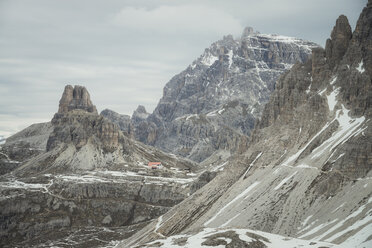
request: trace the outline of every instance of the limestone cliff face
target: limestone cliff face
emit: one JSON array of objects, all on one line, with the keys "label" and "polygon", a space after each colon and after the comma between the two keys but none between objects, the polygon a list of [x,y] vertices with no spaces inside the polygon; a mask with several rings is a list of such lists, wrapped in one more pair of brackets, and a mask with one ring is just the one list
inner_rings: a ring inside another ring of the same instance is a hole
[{"label": "limestone cliff face", "polygon": [[149,115],[145,114],[138,118],[140,111],[136,111],[132,118],[136,131],[136,139],[164,150],[200,162],[214,154],[221,152],[235,152],[239,144],[249,136],[256,120],[260,115],[264,106],[275,87],[275,82],[281,73],[289,69],[294,63],[306,61],[311,53],[311,48],[318,46],[313,43],[294,38],[274,35],[266,35],[254,32],[252,28],[246,28],[240,38],[235,39],[230,35],[214,43],[197,59],[185,70],[171,79],[164,88],[162,97],[153,113]]},{"label": "limestone cliff face", "polygon": [[96,114],[93,114],[78,110],[76,110],[63,114],[56,114],[53,119],[52,122],[54,129],[48,140],[47,147],[47,152],[55,148],[60,144],[66,144],[73,143],[77,150],[85,146],[90,140],[103,149],[103,150],[112,152],[119,147],[120,141],[124,142],[124,138],[117,125]]},{"label": "limestone cliff face", "polygon": [[92,103],[88,92],[85,87],[79,86],[74,87],[67,85],[60,100],[58,113],[56,113],[51,122],[54,128],[48,140],[47,147],[47,152],[55,148],[60,144],[66,144],[73,143],[77,150],[81,148],[91,141],[104,150],[112,152],[119,148],[120,138],[122,143],[124,142],[124,138],[118,126],[110,121],[107,120],[103,117],[98,115],[96,108]]},{"label": "limestone cliff face", "polygon": [[107,109],[105,109],[99,114],[102,116],[114,123],[118,126],[125,136],[133,138],[134,134],[134,126],[131,120],[130,116],[126,115],[122,115],[115,112],[111,110]]},{"label": "limestone cliff face", "polygon": [[350,40],[351,42],[352,33],[350,25],[349,25],[347,17],[343,15],[342,15],[337,19],[336,24],[331,34],[331,38],[327,40],[326,45],[326,57],[328,61],[327,62],[330,68],[333,68],[337,62],[341,60],[345,53],[349,45]]},{"label": "limestone cliff face", "polygon": [[90,96],[88,92],[85,87],[77,85],[73,87],[71,85],[67,85],[64,90],[62,97],[59,103],[59,106],[58,113],[63,114],[61,113],[66,113],[75,109],[79,109],[84,110],[88,112],[97,114],[97,112],[96,108],[92,103],[90,99]]},{"label": "limestone cliff face", "polygon": [[137,109],[133,112],[131,119],[132,122],[135,128],[135,133],[134,137],[141,142],[151,145],[155,145],[154,144],[156,140],[157,132],[157,126],[152,122],[147,120],[150,114],[146,111],[145,107],[141,105],[139,105]]},{"label": "limestone cliff face", "polygon": [[370,122],[371,116],[372,82],[371,65],[372,1],[368,1],[367,7],[363,9],[353,34],[345,16],[339,16],[325,49],[319,48],[314,49],[311,60],[301,64],[297,64],[289,71],[282,75],[253,132],[249,145],[242,144],[223,172],[201,189],[163,216],[161,225],[151,224],[123,243],[121,247],[157,240],[161,248],[161,235],[168,236],[185,233],[197,233],[206,228],[224,228],[226,232],[238,228],[256,229],[262,231],[305,239],[315,239],[343,245],[342,247],[367,247],[371,245],[370,232],[372,204],[372,190],[370,186],[372,173],[372,127]]}]

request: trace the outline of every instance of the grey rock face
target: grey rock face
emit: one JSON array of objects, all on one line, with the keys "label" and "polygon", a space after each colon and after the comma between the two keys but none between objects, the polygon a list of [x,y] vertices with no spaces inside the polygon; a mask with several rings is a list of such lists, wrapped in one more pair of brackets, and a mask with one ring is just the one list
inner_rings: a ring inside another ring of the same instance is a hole
[{"label": "grey rock face", "polygon": [[90,96],[88,92],[85,87],[76,85],[77,86],[72,87],[71,85],[67,85],[64,90],[61,100],[60,100],[58,113],[63,114],[61,113],[66,113],[75,109],[79,109],[84,110],[88,112],[97,114],[97,112],[96,108],[92,103],[90,99]]},{"label": "grey rock face", "polygon": [[140,105],[139,105],[135,111],[133,112],[132,116],[132,120],[134,123],[138,123],[143,121],[147,119],[150,114],[148,113],[147,112],[144,106]]},{"label": "grey rock face", "polygon": [[136,110],[132,118],[135,124],[136,132],[135,138],[143,142],[160,148],[165,151],[186,157],[198,162],[204,160],[218,150],[228,150],[234,152],[237,148],[239,143],[249,135],[255,123],[275,86],[275,82],[281,73],[289,69],[294,63],[306,61],[311,53],[311,48],[318,46],[313,43],[294,38],[272,35],[265,35],[254,32],[252,28],[246,28],[243,33],[242,38],[234,40],[232,36],[226,36],[221,40],[214,43],[196,60],[185,70],[171,79],[164,88],[162,97],[153,113],[146,118],[146,113],[139,118]]},{"label": "grey rock face", "polygon": [[47,151],[50,151],[62,144],[68,144],[72,143],[76,149],[80,149],[91,141],[106,152],[112,152],[119,148],[119,142],[124,143],[124,138],[117,125],[101,116],[99,116],[95,107],[92,103],[88,92],[85,87],[79,86],[74,87],[67,85],[63,93],[59,106],[59,111],[54,116],[51,122],[54,128],[48,139],[47,146]]},{"label": "grey rock face", "polygon": [[97,145],[100,145],[103,150],[112,152],[119,147],[119,140],[124,138],[122,134],[119,130],[118,126],[102,117],[97,114],[93,114],[79,110],[75,110],[64,114],[57,113],[52,120],[52,124],[54,129],[48,140],[47,147],[47,151],[49,151],[61,144],[66,144],[73,143],[78,150],[87,144],[89,140],[93,140],[97,141]]},{"label": "grey rock face", "polygon": [[[84,230],[85,234],[94,240],[94,231],[106,234],[101,245],[108,244],[114,239],[121,239],[130,233],[125,226],[129,226],[135,230],[148,221],[166,212],[172,206],[183,200],[189,191],[189,185],[175,182],[171,183],[160,180],[143,184],[144,177],[138,176],[134,178],[126,177],[112,177],[103,174],[67,175],[46,175],[36,178],[14,179],[0,182],[0,214],[2,221],[0,227],[1,247],[30,246],[42,243],[47,246],[60,245],[71,245],[68,240],[77,239],[75,245],[90,246],[88,240],[79,240],[79,235],[75,235],[78,229]],[[121,234],[113,238],[109,234],[116,231]],[[91,178],[87,181],[83,181],[84,178]]]},{"label": "grey rock face", "polygon": [[336,24],[331,34],[331,38],[327,40],[326,47],[326,56],[329,64],[331,68],[333,68],[335,64],[335,62],[339,61],[344,55],[347,49],[352,36],[352,33],[350,25],[349,25],[347,17],[343,15],[342,15],[337,19]]},{"label": "grey rock face", "polygon": [[133,112],[131,120],[133,124],[135,127],[135,133],[134,137],[141,142],[151,145],[155,145],[154,144],[156,140],[157,132],[157,126],[152,122],[147,120],[150,114],[146,111],[145,107],[141,105],[139,105],[137,109]]},{"label": "grey rock face", "polygon": [[[190,194],[190,186],[195,177],[186,174],[195,169],[196,164],[173,155],[171,156],[153,147],[147,146],[131,139],[120,131],[119,126],[91,109],[92,105],[85,87],[77,87],[77,96],[70,101],[71,96],[70,92],[71,88],[67,86],[61,100],[60,112],[56,113],[51,122],[33,125],[8,139],[0,152],[0,171],[2,175],[0,179],[0,247],[31,246],[71,246],[92,247],[109,244],[114,239],[124,239],[150,220],[163,214]],[[105,110],[105,115],[121,124],[129,119]],[[147,167],[148,162],[162,162],[163,167],[159,170]]]},{"label": "grey rock face", "polygon": [[168,237],[177,234],[200,233],[205,228],[215,228],[222,232],[239,228],[254,229],[282,235],[310,240],[314,239],[339,244],[343,247],[368,247],[371,243],[369,234],[362,236],[369,227],[372,208],[371,195],[372,155],[371,151],[372,127],[370,123],[372,90],[371,58],[372,5],[370,0],[359,19],[356,30],[349,36],[349,25],[344,15],[338,19],[327,49],[315,49],[311,60],[302,64],[297,64],[281,77],[252,134],[249,144],[239,148],[240,153],[231,159],[228,166],[209,183],[164,215],[160,228],[156,228],[156,223],[152,223],[119,246],[143,245],[151,241],[158,240],[161,235]]},{"label": "grey rock face", "polygon": [[34,124],[27,128],[19,132],[8,138],[4,144],[0,148],[0,175],[8,173],[17,168],[21,163],[26,161],[46,151],[46,144],[50,133],[54,130],[50,122],[47,123],[42,123]]},{"label": "grey rock face", "polygon": [[216,177],[217,173],[216,171],[205,171],[192,183],[191,188],[191,193],[193,193],[195,192],[211,181]]},{"label": "grey rock face", "polygon": [[125,135],[129,137],[133,137],[134,131],[134,127],[131,121],[131,120],[130,116],[126,115],[122,115],[115,112],[111,110],[107,109],[105,109],[99,114],[109,120],[118,126],[123,133]]}]

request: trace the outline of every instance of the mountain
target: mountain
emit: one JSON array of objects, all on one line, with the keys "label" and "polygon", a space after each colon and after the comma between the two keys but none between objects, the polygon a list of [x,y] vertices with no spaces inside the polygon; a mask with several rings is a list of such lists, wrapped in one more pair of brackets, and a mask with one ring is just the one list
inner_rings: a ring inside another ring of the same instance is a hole
[{"label": "mountain", "polygon": [[[35,124],[8,138],[1,148],[0,159],[1,163],[0,190],[0,247],[26,247],[77,246],[84,247],[105,246],[115,241],[124,239],[148,223],[148,221],[161,215],[209,181],[204,179],[198,180],[195,170],[198,166],[194,162],[171,155],[131,139],[129,134],[120,131],[119,126],[98,114],[85,87],[67,85],[64,90],[58,109],[51,122]],[[162,162],[162,167],[148,168],[148,162]],[[107,112],[121,120],[127,118]]]},{"label": "mountain", "polygon": [[369,0],[367,6],[363,9],[353,33],[346,17],[342,15],[338,18],[325,48],[314,48],[310,59],[304,63],[295,65],[281,76],[252,134],[248,145],[242,144],[223,171],[216,176],[212,181],[130,238],[122,242],[118,247],[171,247],[171,243],[181,242],[193,247],[204,245],[226,245],[226,247],[279,247],[278,238],[273,238],[272,234],[281,235],[280,239],[302,238],[299,243],[280,247],[298,247],[303,244],[307,247],[371,247],[372,213],[372,129],[370,122],[372,111],[372,1]]},{"label": "mountain", "polygon": [[132,116],[132,120],[135,131],[134,137],[141,142],[160,148],[164,151],[185,157],[197,162],[203,161],[212,155],[227,157],[236,150],[240,143],[245,141],[250,134],[256,120],[260,116],[264,106],[275,87],[275,82],[283,72],[291,68],[294,63],[307,61],[312,48],[319,46],[314,43],[290,37],[261,34],[248,27],[244,31],[241,37],[236,39],[229,35],[211,45],[204,53],[182,72],[172,78],[163,89],[163,96],[152,114],[146,112],[144,106],[139,106]]},{"label": "mountain", "polygon": [[118,126],[123,133],[124,134],[129,137],[133,138],[134,132],[134,128],[133,124],[129,115],[123,115],[109,109],[104,109],[106,110],[101,111],[100,115],[104,117],[112,122]]},{"label": "mountain", "polygon": [[34,124],[12,136],[3,141],[5,142],[0,147],[0,175],[8,173],[17,168],[21,163],[28,160],[32,157],[38,155],[46,151],[46,145],[48,138],[50,134],[53,130],[51,123],[47,122],[48,123],[42,123]]}]

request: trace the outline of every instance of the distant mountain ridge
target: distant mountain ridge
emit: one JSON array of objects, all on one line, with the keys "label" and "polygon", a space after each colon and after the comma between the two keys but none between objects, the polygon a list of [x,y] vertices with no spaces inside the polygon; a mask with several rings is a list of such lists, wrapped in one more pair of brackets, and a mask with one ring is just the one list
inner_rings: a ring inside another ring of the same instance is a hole
[{"label": "distant mountain ridge", "polygon": [[240,38],[236,39],[229,35],[214,43],[198,58],[182,72],[172,78],[165,86],[163,90],[163,95],[153,113],[149,114],[141,105],[133,114],[132,119],[134,130],[134,137],[141,142],[160,148],[165,151],[170,152],[200,162],[214,154],[218,156],[225,156],[236,150],[240,143],[245,141],[250,134],[256,120],[260,116],[264,106],[275,87],[275,83],[281,74],[298,62],[305,62],[311,53],[311,49],[319,46],[314,43],[295,38],[276,35],[267,35],[254,32],[253,28],[247,27]]}]

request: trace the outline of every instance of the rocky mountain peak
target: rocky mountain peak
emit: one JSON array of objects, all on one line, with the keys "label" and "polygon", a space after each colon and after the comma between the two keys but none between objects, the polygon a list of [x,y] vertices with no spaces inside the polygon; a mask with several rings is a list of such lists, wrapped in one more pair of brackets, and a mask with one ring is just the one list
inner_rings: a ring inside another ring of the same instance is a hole
[{"label": "rocky mountain peak", "polygon": [[256,33],[252,27],[245,27],[241,36],[241,39],[243,39],[249,36],[251,36],[258,33],[256,30]]},{"label": "rocky mountain peak", "polygon": [[146,119],[149,115],[149,113],[148,113],[143,105],[139,105],[135,111],[134,111],[132,115],[132,119],[135,123],[136,122]]},{"label": "rocky mountain peak", "polygon": [[76,85],[75,88],[68,84],[64,90],[59,106],[59,110],[54,116],[51,122],[54,128],[53,132],[50,135],[47,144],[47,152],[55,148],[61,144],[73,144],[77,150],[87,145],[91,140],[97,147],[101,147],[104,151],[115,151],[119,146],[119,140],[122,135],[118,126],[111,121],[98,114],[96,108],[91,102],[89,93],[85,87]]},{"label": "rocky mountain peak", "polygon": [[348,23],[348,18],[344,15],[340,15],[336,21],[336,23],[332,31],[331,36],[332,40],[334,40],[340,37],[344,38],[345,36],[349,39],[351,38],[352,34],[351,28],[349,22]]},{"label": "rocky mountain peak", "polygon": [[143,113],[147,114],[147,112],[144,106],[143,105],[139,105],[135,111],[137,113]]},{"label": "rocky mountain peak", "polygon": [[353,34],[352,43],[354,47],[359,47],[363,56],[363,61],[364,67],[367,73],[372,77],[372,1],[369,0],[367,6],[363,10],[358,20],[355,30]]},{"label": "rocky mountain peak", "polygon": [[246,140],[254,125],[255,119],[259,117],[264,105],[268,101],[270,93],[274,90],[276,81],[282,72],[286,71],[297,62],[304,62],[309,58],[312,48],[319,46],[317,44],[292,37],[278,35],[260,34],[254,31],[250,26],[243,31],[242,39],[235,39],[230,35],[225,36],[205,49],[204,53],[182,72],[172,78],[164,87],[163,96],[152,114],[143,113],[140,108],[132,114],[132,118],[136,131],[135,138],[140,141],[160,148],[166,151],[200,162],[217,153],[227,154],[235,150],[241,140]]},{"label": "rocky mountain peak", "polygon": [[60,100],[58,113],[62,114],[76,109],[80,109],[88,112],[98,114],[95,105],[93,105],[90,99],[90,96],[86,88],[82,86],[76,85],[73,88],[71,85],[67,85],[64,90],[62,97]]},{"label": "rocky mountain peak", "polygon": [[336,25],[335,25],[331,34],[331,38],[327,40],[326,45],[326,54],[327,60],[329,60],[331,68],[333,68],[335,64],[335,62],[340,60],[344,55],[349,45],[349,43],[352,37],[352,31],[350,25],[346,16],[342,15],[340,15],[336,22]]}]

